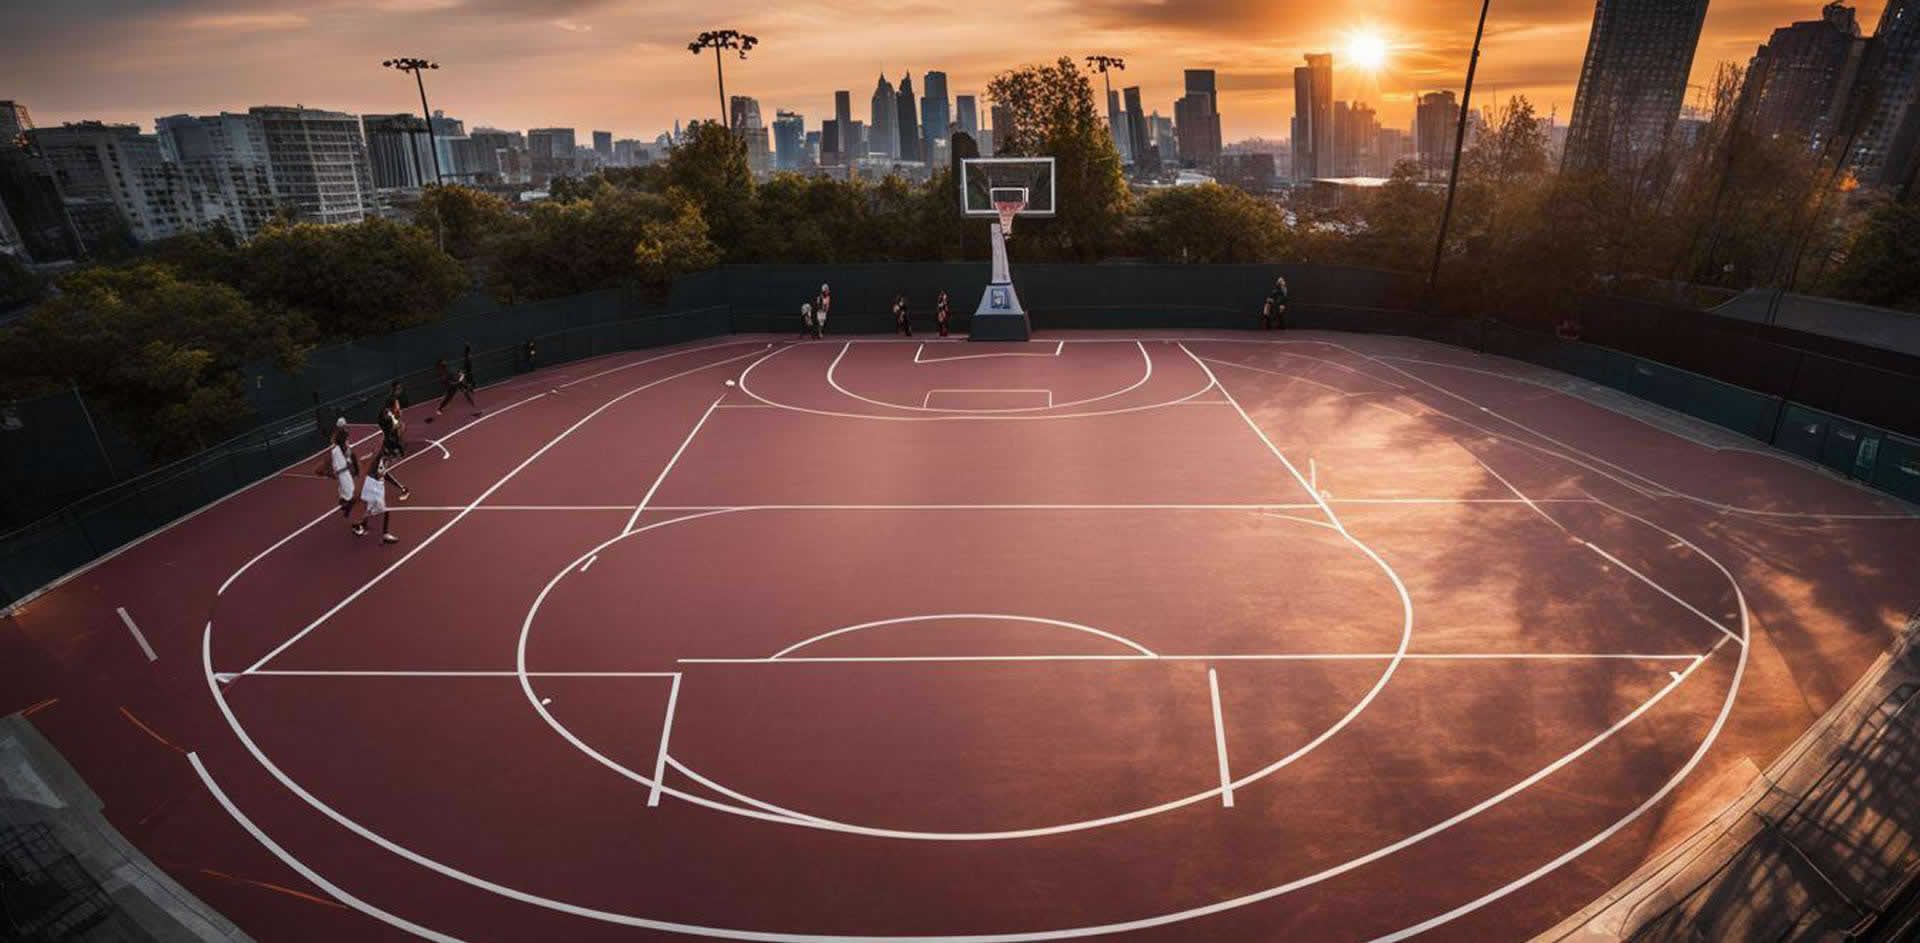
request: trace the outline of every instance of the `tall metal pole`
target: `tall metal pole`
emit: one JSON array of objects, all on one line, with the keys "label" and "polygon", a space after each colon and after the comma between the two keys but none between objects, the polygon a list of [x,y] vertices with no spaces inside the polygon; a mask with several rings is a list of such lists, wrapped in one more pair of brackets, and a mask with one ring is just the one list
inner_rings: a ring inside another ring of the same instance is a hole
[{"label": "tall metal pole", "polygon": [[440,163],[438,159],[437,144],[435,139],[431,113],[424,90],[424,83],[418,67],[414,71],[423,109],[423,117],[426,121],[428,138],[435,171],[435,179],[436,185],[443,185]]},{"label": "tall metal pole", "polygon": [[727,129],[731,130],[730,110],[724,87],[724,77],[719,45],[714,45],[714,52],[716,63],[716,73],[719,92],[721,116]]},{"label": "tall metal pole", "polygon": [[1465,81],[1456,132],[1456,142],[1448,184],[1446,199],[1427,285],[1427,308],[1430,312],[1435,301],[1439,274],[1454,203],[1464,144],[1464,137],[1470,112],[1471,93],[1482,39],[1491,0],[1483,0]]}]

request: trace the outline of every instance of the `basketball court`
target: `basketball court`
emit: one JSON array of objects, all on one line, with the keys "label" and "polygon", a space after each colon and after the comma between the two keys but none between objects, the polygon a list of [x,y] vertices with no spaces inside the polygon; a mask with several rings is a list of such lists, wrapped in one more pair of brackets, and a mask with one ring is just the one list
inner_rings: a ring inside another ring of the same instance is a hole
[{"label": "basketball court", "polygon": [[80,574],[14,616],[27,635],[69,625],[94,670],[75,695],[32,716],[88,777],[130,839],[246,930],[279,939],[976,939],[1519,939],[1545,930],[1698,826],[1854,682],[1914,600],[1906,565],[1920,549],[1913,509],[1654,409],[1629,416],[1556,390],[1537,368],[1417,341],[1330,333],[1074,335],[1019,344],[748,337],[578,363],[482,390],[483,416],[414,428],[392,548],[347,533],[324,481],[299,465]]}]

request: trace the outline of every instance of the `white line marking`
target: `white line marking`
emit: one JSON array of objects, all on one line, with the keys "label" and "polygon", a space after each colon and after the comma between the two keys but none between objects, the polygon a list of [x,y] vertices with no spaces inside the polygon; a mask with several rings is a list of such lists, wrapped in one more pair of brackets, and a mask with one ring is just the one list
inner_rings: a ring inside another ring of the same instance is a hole
[{"label": "white line marking", "polygon": [[622,532],[631,532],[636,522],[684,452],[701,430],[721,401],[718,397],[706,410],[660,472],[640,502],[634,509]]},{"label": "white line marking", "polygon": [[585,573],[597,559],[597,553],[596,555],[590,556],[586,562],[580,567],[580,572]]},{"label": "white line marking", "polygon": [[1540,508],[1535,502],[1529,499],[1516,487],[1470,450],[1463,445],[1459,447],[1479,465],[1529,507],[1538,514],[1563,532],[1569,532],[1567,528]]},{"label": "white line marking", "polygon": [[223,595],[229,586],[256,563],[309,529],[338,513],[338,509],[330,509],[303,526],[297,529],[250,559],[225,580],[216,592],[216,596]]},{"label": "white line marking", "polygon": [[1733,641],[1745,644],[1743,640],[1723,626],[1719,622],[1656,582],[1589,541],[1581,540],[1582,544],[1592,551],[1658,591],[1700,618]]},{"label": "white line marking", "polygon": [[673,676],[660,737],[659,746],[653,776],[653,785],[650,791],[647,803],[649,807],[657,807],[659,803],[674,716],[682,677],[676,673]]},{"label": "white line marking", "polygon": [[931,400],[934,395],[943,393],[950,394],[1045,394],[1047,401],[1045,407],[1022,407],[1006,409],[968,409],[962,410],[951,408],[943,411],[989,412],[1004,411],[1015,411],[1053,408],[1053,398],[1051,389],[1007,389],[985,388],[936,388],[928,391],[923,399],[922,409],[931,409]]},{"label": "white line marking", "polygon": [[296,872],[333,898],[369,916],[434,943],[463,943],[459,939],[411,922],[373,906],[348,893],[302,863],[271,838],[244,814],[215,782],[196,752],[188,752],[188,759],[207,789],[232,818],[260,844]]},{"label": "white line marking", "polygon": [[793,644],[773,654],[771,659],[784,659],[793,652],[826,639],[846,634],[894,625],[921,622],[965,620],[1014,621],[1058,627],[1089,634],[1130,647],[1139,653],[1136,657],[1154,658],[1155,653],[1130,639],[1086,625],[1049,618],[989,613],[944,613],[893,618],[868,622],[831,630]]},{"label": "white line marking", "polygon": [[[263,669],[248,673],[248,676],[273,677],[517,677],[520,673],[512,670],[385,670]],[[675,672],[565,671],[529,671],[529,677],[622,678],[668,678],[678,676]]]},{"label": "white line marking", "polygon": [[816,656],[778,657],[691,657],[676,659],[681,664],[842,664],[1044,662],[1235,661],[1385,661],[1524,660],[1563,661],[1598,660],[1693,661],[1700,657],[1696,654],[1662,653],[1553,653],[1382,653],[1173,654],[1135,655],[1098,655],[1094,654],[974,656]]},{"label": "white line marking", "polygon": [[308,625],[265,655],[242,673],[251,673],[258,670],[399,568],[449,530],[486,499],[577,429],[627,397],[661,384],[758,354],[757,350],[750,353],[707,364],[654,380],[614,397],[576,422],[533,453],[482,493],[459,513],[358,589],[344,598]]},{"label": "white line marking", "polygon": [[1309,456],[1309,488],[1317,493],[1319,490],[1317,483],[1317,467],[1315,459]]},{"label": "white line marking", "polygon": [[[862,510],[953,510],[964,511],[987,510],[1173,510],[1221,511],[1319,508],[1317,503],[1268,503],[1264,504],[792,504],[679,506],[671,505],[652,505],[650,511],[756,511],[779,510],[821,511]],[[626,510],[629,506],[619,506],[619,510]]]},{"label": "white line marking", "polygon": [[1064,349],[1064,340],[1056,341],[1056,348],[1049,353],[1015,352],[1003,352],[974,354],[922,359],[926,345],[924,341],[918,345],[913,362],[919,364],[937,363],[953,361],[1004,357],[1059,357]]},{"label": "white line marking", "polygon": [[132,634],[139,646],[145,654],[149,662],[157,661],[157,656],[154,651],[125,608],[121,607],[116,609],[120,618]]},{"label": "white line marking", "polygon": [[1291,515],[1262,512],[1258,516],[1275,519],[1288,520],[1329,529],[1335,529],[1332,524],[1324,520],[1318,520]]},{"label": "white line marking", "polygon": [[[873,405],[896,410],[965,414],[978,414],[983,417],[1006,416],[1010,418],[1021,418],[1010,414],[1031,413],[1050,409],[1082,406],[1126,394],[1146,384],[1153,374],[1153,360],[1143,343],[1135,342],[1143,359],[1144,368],[1140,378],[1130,385],[1104,394],[1056,404],[1050,401],[1047,407],[1029,407],[961,410],[920,407],[869,398],[848,390],[837,382],[836,371],[842,360],[850,350],[853,342],[848,342],[828,366],[827,379],[829,386],[847,397]],[[1065,418],[1045,416],[1030,416],[1025,418]],[[745,390],[745,374],[741,379],[741,390]],[[884,418],[918,418],[914,417],[879,417]],[[967,355],[973,357],[998,355]]]},{"label": "white line marking", "polygon": [[1216,670],[1208,668],[1208,678],[1217,753],[1222,802],[1224,807],[1230,808],[1234,805],[1232,780],[1229,763]]},{"label": "white line marking", "polygon": [[[628,504],[618,505],[484,505],[473,508],[478,512],[501,511],[537,512],[544,511],[617,511],[626,512],[631,510],[632,505]],[[422,505],[406,505],[389,508],[393,511],[428,511],[455,512],[465,509],[460,505],[444,506]]]}]

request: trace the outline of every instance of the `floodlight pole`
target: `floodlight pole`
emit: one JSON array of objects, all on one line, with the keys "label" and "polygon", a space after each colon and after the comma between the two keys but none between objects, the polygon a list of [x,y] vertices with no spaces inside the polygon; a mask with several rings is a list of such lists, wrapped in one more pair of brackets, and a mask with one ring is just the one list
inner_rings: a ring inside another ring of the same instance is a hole
[{"label": "floodlight pole", "polygon": [[758,44],[758,38],[733,29],[703,32],[687,45],[691,53],[698,55],[708,48],[713,49],[716,63],[716,74],[720,103],[720,112],[724,126],[731,130],[731,118],[728,100],[725,92],[721,53],[722,49],[737,49],[740,58],[745,59],[748,51]]},{"label": "floodlight pole", "polygon": [[[423,70],[440,68],[438,63],[419,58],[395,58],[383,62],[383,66],[414,74],[423,109],[423,118],[426,123],[430,150],[435,171],[435,185],[443,185],[443,181],[432,122],[432,117],[424,90],[424,82],[421,74]],[[417,152],[415,158],[417,168]]]},{"label": "floodlight pole", "polygon": [[1470,113],[1471,93],[1485,25],[1491,0],[1483,0],[1470,57],[1460,108],[1460,114],[1456,130],[1456,143],[1449,177],[1447,193],[1426,289],[1426,309],[1430,312],[1435,302],[1439,273],[1452,212],[1464,145],[1464,137]]}]

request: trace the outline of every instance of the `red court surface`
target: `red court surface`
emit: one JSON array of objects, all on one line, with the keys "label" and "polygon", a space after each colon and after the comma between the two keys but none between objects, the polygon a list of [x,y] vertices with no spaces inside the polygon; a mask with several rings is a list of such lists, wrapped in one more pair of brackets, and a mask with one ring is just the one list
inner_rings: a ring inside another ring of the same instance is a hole
[{"label": "red court surface", "polygon": [[1561,392],[1539,368],[1406,339],[1298,332],[1283,335],[1077,334],[1019,345],[743,337],[574,364],[480,392],[485,413],[413,426],[395,547],[352,536],[330,505],[330,483],[297,466],[143,541],[33,600],[0,624],[8,692],[100,792],[112,822],[186,886],[261,940],[962,939],[1519,940],[1548,929],[1700,825],[1842,694],[1878,656],[1915,600],[1920,523],[1912,508],[1649,406],[1629,414]]}]

